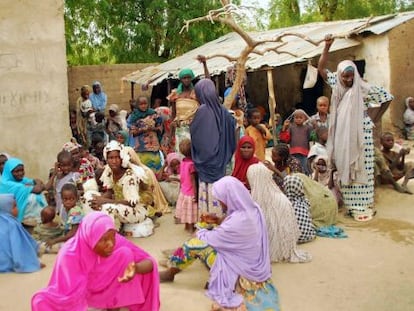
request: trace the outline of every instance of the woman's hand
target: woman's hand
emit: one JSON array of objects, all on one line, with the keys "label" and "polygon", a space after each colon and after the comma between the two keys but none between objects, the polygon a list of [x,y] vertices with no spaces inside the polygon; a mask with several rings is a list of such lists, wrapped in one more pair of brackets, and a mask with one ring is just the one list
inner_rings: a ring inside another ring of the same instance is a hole
[{"label": "woman's hand", "polygon": [[55,241],[54,239],[50,239],[45,242],[46,247],[50,247],[49,248],[53,246],[53,245],[57,243]]},{"label": "woman's hand", "polygon": [[333,34],[327,34],[327,36],[326,34],[324,38],[325,44],[325,46],[328,48],[330,48],[334,41],[334,39],[332,35]]},{"label": "woman's hand", "polygon": [[127,282],[131,280],[135,276],[136,272],[136,263],[134,262],[130,262],[126,268],[122,277],[119,277],[118,280],[120,282]]},{"label": "woman's hand", "polygon": [[91,208],[95,210],[101,210],[103,204],[108,203],[110,203],[108,198],[106,198],[103,196],[97,196],[95,195],[91,201]]},{"label": "woman's hand", "polygon": [[268,161],[267,160],[263,161],[263,163],[266,167],[267,168],[273,172],[274,173],[276,172],[276,168]]}]

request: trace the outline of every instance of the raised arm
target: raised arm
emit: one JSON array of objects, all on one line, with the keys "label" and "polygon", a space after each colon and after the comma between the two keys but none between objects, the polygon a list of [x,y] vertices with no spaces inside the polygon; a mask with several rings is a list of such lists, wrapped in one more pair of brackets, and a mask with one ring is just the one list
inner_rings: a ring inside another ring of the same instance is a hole
[{"label": "raised arm", "polygon": [[207,61],[206,57],[203,55],[199,55],[198,54],[197,59],[200,63],[202,63],[204,71],[205,78],[210,79],[211,79],[208,69],[206,61]]},{"label": "raised arm", "polygon": [[319,73],[324,80],[326,81],[327,79],[326,66],[328,59],[329,50],[334,41],[334,40],[331,34],[329,34],[325,36],[325,45],[319,60],[318,65],[318,69]]}]

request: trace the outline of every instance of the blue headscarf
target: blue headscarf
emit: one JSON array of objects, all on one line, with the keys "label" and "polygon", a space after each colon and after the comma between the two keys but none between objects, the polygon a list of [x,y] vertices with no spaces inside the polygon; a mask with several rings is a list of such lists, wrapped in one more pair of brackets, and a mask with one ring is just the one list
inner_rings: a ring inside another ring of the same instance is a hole
[{"label": "blue headscarf", "polygon": [[107,95],[104,93],[102,88],[100,82],[96,81],[93,84],[93,86],[98,86],[101,88],[101,92],[99,94],[95,94],[93,91],[89,96],[89,99],[92,103],[93,108],[98,111],[104,112],[106,107],[107,101]]},{"label": "blue headscarf", "polygon": [[226,166],[230,161],[235,150],[236,146],[235,120],[231,115],[220,103],[214,83],[209,79],[203,79],[196,84],[195,89],[196,95],[201,105],[198,109],[190,126],[190,130],[192,143],[192,157],[201,181],[211,183],[216,181],[225,175]]},{"label": "blue headscarf", "polygon": [[40,269],[40,263],[37,256],[37,243],[16,219],[10,213],[14,203],[14,198],[13,194],[0,194],[0,264],[0,272],[33,272]]},{"label": "blue headscarf", "polygon": [[[34,180],[24,177],[21,181],[17,181],[13,176],[12,172],[16,167],[20,165],[24,165],[20,159],[14,158],[9,158],[6,162],[4,168],[0,185],[0,194],[13,194],[15,198],[17,203],[18,213],[17,219],[21,222],[25,213],[25,211],[29,196],[32,192],[34,185]],[[45,205],[44,201],[42,196],[37,195],[37,200],[40,204]]]}]

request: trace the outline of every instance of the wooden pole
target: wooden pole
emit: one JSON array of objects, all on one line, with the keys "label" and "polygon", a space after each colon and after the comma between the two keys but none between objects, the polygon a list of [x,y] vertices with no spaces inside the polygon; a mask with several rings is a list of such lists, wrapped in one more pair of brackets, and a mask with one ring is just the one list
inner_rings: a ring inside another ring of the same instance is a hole
[{"label": "wooden pole", "polygon": [[275,117],[276,102],[274,88],[273,80],[272,69],[267,69],[268,90],[269,94],[269,100],[268,100],[270,116],[272,124],[272,130],[274,146],[278,143],[276,128]]},{"label": "wooden pole", "polygon": [[131,82],[131,99],[134,100],[134,92],[135,82]]}]

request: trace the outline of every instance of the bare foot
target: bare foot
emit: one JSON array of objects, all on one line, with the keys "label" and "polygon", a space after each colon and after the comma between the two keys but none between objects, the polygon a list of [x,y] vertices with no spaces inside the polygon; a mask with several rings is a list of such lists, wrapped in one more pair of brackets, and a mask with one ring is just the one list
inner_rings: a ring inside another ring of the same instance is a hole
[{"label": "bare foot", "polygon": [[174,281],[175,274],[170,271],[170,270],[167,270],[159,272],[159,276],[160,280],[161,283],[172,282]]},{"label": "bare foot", "polygon": [[42,269],[46,267],[46,264],[45,264],[41,262],[40,263],[40,268]]}]

